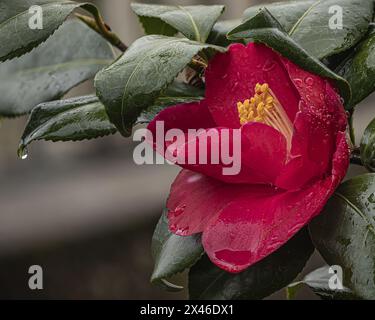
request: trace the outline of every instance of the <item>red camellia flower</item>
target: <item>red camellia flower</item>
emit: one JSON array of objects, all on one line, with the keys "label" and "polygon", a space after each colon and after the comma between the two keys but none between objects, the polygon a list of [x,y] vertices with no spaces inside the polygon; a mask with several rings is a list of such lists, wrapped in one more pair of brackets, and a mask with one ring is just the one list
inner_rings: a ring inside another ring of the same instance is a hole
[{"label": "red camellia flower", "polygon": [[[165,121],[165,129],[179,128],[187,135],[188,129],[215,129],[220,135],[223,130],[241,129],[241,170],[237,175],[227,176],[222,173],[223,164],[182,164],[183,169],[173,183],[167,205],[170,230],[177,235],[186,236],[202,232],[202,243],[207,254],[213,263],[229,272],[239,272],[267,256],[286,242],[321,211],[326,202],[345,175],[349,161],[349,151],[346,139],[347,118],[339,96],[329,80],[307,72],[264,45],[252,43],[246,46],[233,43],[226,53],[216,55],[205,72],[206,94],[204,101],[177,105],[163,110],[149,125],[150,131],[155,131],[157,121]],[[186,145],[191,142],[186,138]]]}]

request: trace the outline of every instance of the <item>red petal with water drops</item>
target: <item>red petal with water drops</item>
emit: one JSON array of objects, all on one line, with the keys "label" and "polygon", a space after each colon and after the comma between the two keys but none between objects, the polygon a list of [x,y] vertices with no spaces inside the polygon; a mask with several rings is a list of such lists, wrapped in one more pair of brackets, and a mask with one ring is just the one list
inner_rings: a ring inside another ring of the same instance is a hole
[{"label": "red petal with water drops", "polygon": [[202,232],[212,219],[216,217],[222,209],[235,199],[242,196],[247,196],[248,194],[261,195],[265,187],[252,185],[228,184],[215,179],[210,178],[205,175],[184,169],[178,175],[172,185],[170,195],[167,202],[169,225],[171,231],[179,235],[185,236]]},{"label": "red petal with water drops", "polygon": [[338,133],[345,131],[347,123],[343,106],[339,96],[328,81],[318,76],[303,70],[285,58],[281,58],[286,68],[301,97],[299,105],[299,110],[295,117],[294,126],[294,133],[292,141],[291,159],[282,171],[276,182],[277,186],[287,189],[297,189],[310,181],[323,177],[331,167],[332,157],[336,147],[336,138]]},{"label": "red petal with water drops", "polygon": [[[335,151],[331,175],[310,185],[298,191],[282,191],[271,188],[257,188],[255,195],[248,189],[248,193],[236,198],[221,210],[220,214],[216,215],[214,219],[210,219],[210,224],[204,229],[202,241],[206,252],[212,261],[221,268],[230,272],[240,272],[273,252],[283,245],[315,216],[319,213],[344,176],[348,166],[348,150],[345,135],[340,134],[337,139],[337,150]],[[259,194],[261,189],[264,194]]]},{"label": "red petal with water drops", "polygon": [[279,55],[264,45],[250,43],[246,47],[241,44],[235,44],[231,45],[226,53],[218,54],[213,58],[208,67],[205,74],[206,82],[206,97],[205,101],[209,108],[218,126],[236,128],[240,127],[237,107],[237,102],[246,100],[254,95],[254,88],[257,83],[268,83],[288,114],[291,120],[294,121],[294,116],[298,109],[299,96],[286,71],[284,66],[280,60]]}]

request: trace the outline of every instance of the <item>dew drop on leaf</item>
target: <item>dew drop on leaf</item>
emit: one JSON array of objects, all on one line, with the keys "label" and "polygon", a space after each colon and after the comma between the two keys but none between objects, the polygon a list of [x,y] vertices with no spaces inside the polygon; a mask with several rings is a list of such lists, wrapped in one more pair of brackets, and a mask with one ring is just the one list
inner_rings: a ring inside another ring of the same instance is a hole
[{"label": "dew drop on leaf", "polygon": [[371,203],[375,203],[375,192],[369,195],[371,196],[368,197],[368,201]]}]

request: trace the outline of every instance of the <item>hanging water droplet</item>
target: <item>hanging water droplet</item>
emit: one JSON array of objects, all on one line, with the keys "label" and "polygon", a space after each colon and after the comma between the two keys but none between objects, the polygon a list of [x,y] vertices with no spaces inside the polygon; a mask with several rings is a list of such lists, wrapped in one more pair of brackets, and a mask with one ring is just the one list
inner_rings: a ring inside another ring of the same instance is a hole
[{"label": "hanging water droplet", "polygon": [[28,156],[28,150],[26,146],[22,145],[21,145],[18,150],[18,157],[23,160],[27,158]]}]

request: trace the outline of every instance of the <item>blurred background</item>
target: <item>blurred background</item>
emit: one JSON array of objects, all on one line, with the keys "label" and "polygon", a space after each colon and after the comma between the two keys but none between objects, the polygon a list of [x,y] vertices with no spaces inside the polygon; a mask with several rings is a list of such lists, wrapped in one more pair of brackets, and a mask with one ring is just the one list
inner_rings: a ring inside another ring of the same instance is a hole
[{"label": "blurred background", "polygon": [[[134,143],[117,135],[90,141],[67,143],[37,142],[30,146],[28,159],[24,160],[17,159],[16,150],[27,118],[19,118],[12,120],[2,119],[0,130],[0,298],[99,299],[185,299],[188,292],[169,293],[151,285],[149,281],[153,266],[150,251],[152,233],[168,194],[170,184],[180,169],[170,165],[136,166],[132,158]],[[128,0],[92,0],[100,9],[107,22],[126,44],[130,44],[143,33]],[[251,5],[272,1],[238,0],[209,0],[187,1],[170,0],[158,1],[142,1],[142,2],[186,5],[193,4],[226,4],[226,10],[223,19],[239,18],[244,10]],[[356,122],[357,140],[361,135],[366,125],[375,116],[374,95],[357,108]],[[44,289],[31,291],[28,287],[28,268],[34,264],[42,266],[44,273]],[[70,92],[69,97],[93,92],[92,82],[87,82]],[[314,254],[305,269],[304,274],[324,264],[318,254]],[[298,293],[298,298],[315,299],[307,289]],[[286,296],[283,291],[273,295],[270,299],[282,299]],[[183,284],[186,277],[182,275],[173,280]],[[353,167],[350,172],[357,172],[362,169]]]}]

